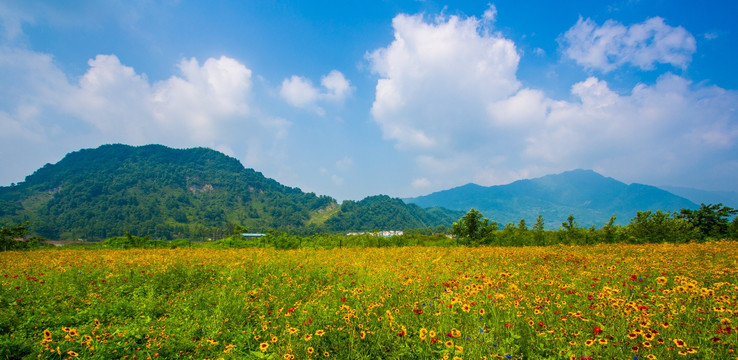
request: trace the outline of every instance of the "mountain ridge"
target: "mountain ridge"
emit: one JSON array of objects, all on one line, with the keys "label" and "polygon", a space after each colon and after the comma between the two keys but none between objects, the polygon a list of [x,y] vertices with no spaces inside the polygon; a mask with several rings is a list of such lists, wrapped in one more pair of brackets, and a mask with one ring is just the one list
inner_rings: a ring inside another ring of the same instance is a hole
[{"label": "mountain ridge", "polygon": [[606,177],[592,170],[576,169],[556,174],[546,175],[538,178],[518,180],[505,185],[483,186],[472,183],[418,197],[402,199],[407,203],[414,203],[422,207],[440,206],[453,210],[475,208],[491,219],[503,225],[524,219],[528,222],[535,221],[539,214],[543,216],[548,228],[555,228],[572,213],[581,226],[602,226],[613,215],[617,215],[616,224],[626,224],[639,211],[654,210],[677,211],[683,208],[694,208],[698,206],[693,202],[656,187],[637,183],[626,184],[610,177]]}]

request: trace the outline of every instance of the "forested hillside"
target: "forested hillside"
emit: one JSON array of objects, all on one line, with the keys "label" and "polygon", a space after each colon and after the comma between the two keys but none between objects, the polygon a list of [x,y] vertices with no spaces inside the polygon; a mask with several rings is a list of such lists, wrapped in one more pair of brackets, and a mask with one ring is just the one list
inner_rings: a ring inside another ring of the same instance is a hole
[{"label": "forested hillside", "polygon": [[406,205],[400,200],[382,196],[371,197],[361,201],[347,201],[340,207],[333,198],[304,192],[297,188],[284,186],[254,170],[245,168],[238,160],[208,148],[174,149],[159,145],[149,145],[137,147],[115,144],[70,153],[57,163],[45,165],[16,186],[0,187],[0,225],[6,226],[29,221],[29,234],[51,239],[72,239],[99,240],[127,233],[161,239],[222,237],[238,231],[265,232],[271,229],[299,233],[363,231],[377,229],[401,230],[451,225],[463,213],[434,209],[425,210],[415,205]]},{"label": "forested hillside", "polygon": [[48,164],[35,172],[18,185],[0,188],[0,218],[6,223],[30,220],[30,232],[52,239],[101,239],[127,232],[160,238],[196,237],[213,232],[213,228],[224,229],[231,225],[239,225],[251,230],[265,230],[269,228],[286,228],[303,226],[313,213],[336,204],[333,198],[303,192],[299,189],[284,186],[252,169],[244,168],[238,160],[207,148],[174,149],[158,145],[135,147],[117,144],[72,152],[55,164]]},{"label": "forested hillside", "polygon": [[382,195],[368,197],[358,202],[350,201],[344,201],[339,212],[324,222],[327,230],[334,231],[350,230],[355,231],[390,230],[401,230],[411,228],[426,228],[441,225],[449,226],[465,213],[461,211],[452,211],[440,208],[434,208],[424,209],[414,204],[406,204],[400,199]]}]

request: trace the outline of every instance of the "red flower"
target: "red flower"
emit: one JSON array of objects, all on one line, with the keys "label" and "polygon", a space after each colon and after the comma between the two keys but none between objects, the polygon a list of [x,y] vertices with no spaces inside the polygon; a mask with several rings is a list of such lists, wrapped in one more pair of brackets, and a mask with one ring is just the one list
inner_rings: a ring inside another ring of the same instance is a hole
[{"label": "red flower", "polygon": [[341,297],[340,300],[342,302],[344,302],[348,299],[345,297]]},{"label": "red flower", "polygon": [[431,343],[437,343],[439,339],[437,338],[432,338],[431,341]]},{"label": "red flower", "polygon": [[413,312],[419,315],[423,313],[422,309],[413,309]]},{"label": "red flower", "polygon": [[596,337],[596,335],[600,335],[603,331],[601,327],[599,326],[595,326],[593,330],[593,333]]}]

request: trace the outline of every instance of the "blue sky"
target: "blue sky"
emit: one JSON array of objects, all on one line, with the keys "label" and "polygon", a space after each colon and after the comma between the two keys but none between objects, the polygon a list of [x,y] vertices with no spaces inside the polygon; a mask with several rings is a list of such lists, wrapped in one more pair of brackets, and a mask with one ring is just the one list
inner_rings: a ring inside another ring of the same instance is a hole
[{"label": "blue sky", "polygon": [[626,182],[738,191],[738,74],[734,64],[738,54],[738,6],[735,2],[646,0],[614,1],[475,1],[453,2],[421,1],[10,1],[0,2],[0,186],[19,181],[46,163],[56,163],[68,152],[109,143],[142,144],[157,143],[179,148],[202,146],[222,151],[281,183],[342,200],[382,194],[400,197],[416,196],[469,183],[494,185],[583,167]]}]

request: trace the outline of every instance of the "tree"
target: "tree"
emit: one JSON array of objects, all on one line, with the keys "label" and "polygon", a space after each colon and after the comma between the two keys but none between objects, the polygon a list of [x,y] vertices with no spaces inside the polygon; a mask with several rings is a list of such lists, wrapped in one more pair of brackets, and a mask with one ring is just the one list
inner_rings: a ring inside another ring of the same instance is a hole
[{"label": "tree", "polygon": [[483,215],[478,211],[472,208],[460,219],[456,222],[453,223],[452,234],[463,241],[466,244],[476,246],[483,244],[488,244],[491,240],[494,231],[496,231],[498,226],[496,222],[491,221],[487,218],[483,218]]},{"label": "tree", "polygon": [[539,214],[533,227],[534,235],[534,237],[536,245],[545,245],[545,239],[544,226],[545,224],[543,216]]},{"label": "tree", "polygon": [[738,213],[738,210],[722,205],[722,203],[705,205],[703,202],[698,210],[682,209],[677,217],[691,223],[703,239],[707,237],[720,238],[729,236],[729,218]]},{"label": "tree", "polygon": [[613,214],[607,223],[603,226],[602,231],[603,235],[603,239],[605,243],[611,243],[615,242],[615,234],[617,229],[614,223],[616,219],[616,214]]},{"label": "tree", "polygon": [[29,222],[27,221],[8,227],[0,227],[0,250],[4,251],[22,248],[26,245],[24,242],[17,241],[16,239],[23,239],[28,232],[28,228]]},{"label": "tree", "polygon": [[648,211],[638,211],[636,217],[632,218],[626,229],[631,242],[641,243],[646,242],[650,243],[673,242],[681,243],[689,241],[694,236],[693,227],[691,223],[683,219],[674,216],[670,216],[670,212],[664,212],[657,210],[656,212]]},{"label": "tree", "polygon": [[573,214],[570,214],[565,222],[562,222],[562,226],[565,230],[564,235],[567,243],[578,243],[585,234],[581,231],[583,230],[578,228],[578,224],[575,220]]},{"label": "tree", "polygon": [[562,222],[562,227],[566,230],[571,232],[571,231],[575,230],[578,226],[578,225],[574,218],[573,214],[570,214],[568,217],[566,222]]}]

